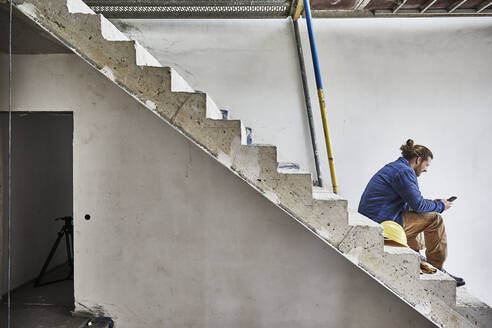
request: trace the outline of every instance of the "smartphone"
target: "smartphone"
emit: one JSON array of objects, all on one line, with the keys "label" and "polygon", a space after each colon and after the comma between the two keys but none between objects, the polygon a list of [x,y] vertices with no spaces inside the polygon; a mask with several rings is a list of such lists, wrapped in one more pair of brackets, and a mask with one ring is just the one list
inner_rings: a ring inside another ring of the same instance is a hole
[{"label": "smartphone", "polygon": [[452,202],[458,198],[455,196],[453,196],[447,199],[448,202]]}]

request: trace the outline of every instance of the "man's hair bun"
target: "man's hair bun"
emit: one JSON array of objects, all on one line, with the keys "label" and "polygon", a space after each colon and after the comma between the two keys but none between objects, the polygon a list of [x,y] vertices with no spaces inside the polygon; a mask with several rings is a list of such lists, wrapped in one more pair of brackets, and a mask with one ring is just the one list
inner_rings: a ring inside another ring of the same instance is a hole
[{"label": "man's hair bun", "polygon": [[409,154],[412,158],[414,142],[412,139],[408,139],[405,144],[403,144],[400,148],[400,149],[402,152],[403,158],[404,156],[406,159]]},{"label": "man's hair bun", "polygon": [[432,153],[427,147],[420,145],[414,145],[414,141],[412,139],[408,139],[405,144],[400,147],[401,152],[402,156],[408,160],[411,160],[412,158],[419,157],[423,158],[425,160],[429,158],[433,159],[433,155]]}]

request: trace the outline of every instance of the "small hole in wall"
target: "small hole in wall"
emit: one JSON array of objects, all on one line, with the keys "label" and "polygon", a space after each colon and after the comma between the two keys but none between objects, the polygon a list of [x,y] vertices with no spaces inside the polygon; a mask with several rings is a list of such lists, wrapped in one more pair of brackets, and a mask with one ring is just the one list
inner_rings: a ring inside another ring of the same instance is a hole
[{"label": "small hole in wall", "polygon": [[88,214],[87,214],[83,217],[87,220],[90,220],[91,218],[92,217]]}]

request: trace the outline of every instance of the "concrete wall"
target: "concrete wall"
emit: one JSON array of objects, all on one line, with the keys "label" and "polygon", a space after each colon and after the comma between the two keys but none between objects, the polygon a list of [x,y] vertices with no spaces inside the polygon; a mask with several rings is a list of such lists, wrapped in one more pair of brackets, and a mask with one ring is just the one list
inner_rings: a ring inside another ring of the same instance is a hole
[{"label": "concrete wall", "polygon": [[[15,67],[15,90],[30,90],[23,94],[17,92],[14,97],[15,107],[27,110],[66,109],[74,111],[74,168],[75,268],[75,295],[77,310],[101,311],[114,317],[118,327],[207,327],[230,326],[259,327],[319,327],[324,326],[363,327],[381,327],[381,322],[400,327],[432,327],[430,323],[314,236],[179,134],[73,55],[48,55],[44,56],[16,56]],[[91,220],[84,220],[84,214],[91,214]]]},{"label": "concrete wall", "polygon": [[[319,19],[314,22],[319,54],[341,195],[349,200],[349,207],[356,209],[363,190],[369,179],[380,167],[399,156],[399,147],[409,137],[430,147],[436,156],[430,171],[420,179],[421,189],[427,198],[443,198],[455,195],[459,197],[453,209],[445,214],[449,243],[449,256],[446,266],[450,271],[466,278],[468,289],[492,305],[492,287],[488,277],[492,276],[491,232],[488,219],[492,212],[491,194],[487,187],[492,181],[492,174],[489,169],[492,116],[490,112],[492,105],[492,18],[469,18],[393,19]],[[164,64],[175,67],[195,88],[209,92],[219,106],[230,108],[234,117],[240,118],[253,129],[254,139],[258,142],[279,145],[280,160],[298,162],[306,170],[314,170],[291,22],[287,20],[219,20],[115,20],[125,33],[141,42]],[[305,22],[300,25],[321,154],[322,174],[329,190],[329,173],[323,141]]]},{"label": "concrete wall", "polygon": [[[12,243],[11,262],[12,266],[11,287],[15,288],[35,278],[39,273],[57,236],[58,232],[63,225],[60,221],[54,222],[54,218],[72,215],[72,114],[37,113],[28,114],[14,114],[12,120]],[[7,195],[8,169],[8,114],[0,111],[0,126],[3,174],[1,184],[5,186],[2,199],[5,205],[2,218],[3,226],[3,249],[7,250],[7,208],[8,200]],[[57,252],[51,262],[50,268],[66,261],[66,251],[64,240],[58,248]],[[2,274],[0,295],[7,292],[6,275]],[[2,263],[3,270],[7,269],[7,253],[5,250]]]},{"label": "concrete wall", "polygon": [[230,109],[230,117],[241,119],[245,125],[253,128],[253,141],[259,143],[269,143],[277,145],[279,150],[279,161],[294,161],[300,163],[303,168],[307,169],[311,167],[312,152],[310,148],[310,139],[307,133],[307,122],[302,94],[295,41],[291,28],[292,24],[286,20],[150,20],[112,20],[121,31],[142,43],[163,65],[175,68],[194,89],[208,92],[220,108]]}]

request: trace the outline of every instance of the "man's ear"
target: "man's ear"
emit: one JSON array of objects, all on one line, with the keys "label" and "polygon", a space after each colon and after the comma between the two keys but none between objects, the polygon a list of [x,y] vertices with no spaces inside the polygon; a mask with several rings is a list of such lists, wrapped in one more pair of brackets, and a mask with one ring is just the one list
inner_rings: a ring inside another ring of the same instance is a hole
[{"label": "man's ear", "polygon": [[418,157],[416,159],[416,165],[420,165],[422,163],[423,159],[424,158]]}]

